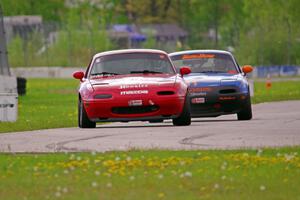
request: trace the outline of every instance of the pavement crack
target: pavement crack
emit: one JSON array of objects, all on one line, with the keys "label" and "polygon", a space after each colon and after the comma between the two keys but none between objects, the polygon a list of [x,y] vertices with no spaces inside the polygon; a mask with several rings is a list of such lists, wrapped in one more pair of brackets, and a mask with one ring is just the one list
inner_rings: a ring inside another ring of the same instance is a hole
[{"label": "pavement crack", "polygon": [[203,135],[199,135],[188,137],[185,138],[179,141],[180,144],[194,146],[210,146],[212,145],[204,144],[194,143],[194,140],[201,139],[211,136],[213,135],[211,134],[207,134]]},{"label": "pavement crack", "polygon": [[81,138],[77,139],[69,140],[56,143],[53,143],[46,145],[46,148],[53,150],[55,151],[53,152],[62,152],[66,151],[71,152],[88,152],[92,150],[88,149],[85,149],[71,148],[64,146],[68,144],[68,143],[84,141],[94,139],[108,137],[113,135],[100,135],[102,136],[97,136]]}]

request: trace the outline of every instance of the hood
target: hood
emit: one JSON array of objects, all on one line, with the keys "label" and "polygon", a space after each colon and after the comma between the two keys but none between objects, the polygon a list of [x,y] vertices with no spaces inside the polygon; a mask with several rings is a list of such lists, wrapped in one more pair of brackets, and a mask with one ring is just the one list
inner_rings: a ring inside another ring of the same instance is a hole
[{"label": "hood", "polygon": [[210,74],[202,74],[198,73],[196,74],[192,73],[192,74],[185,76],[184,77],[185,81],[187,82],[190,87],[209,87],[228,86],[237,86],[240,81],[238,80],[242,80],[242,75],[238,74],[234,75],[230,74],[218,74],[214,73]]},{"label": "hood", "polygon": [[94,89],[101,87],[102,88],[104,87],[112,89],[125,89],[123,88],[132,89],[137,89],[145,87],[159,87],[160,85],[167,84],[174,85],[177,76],[175,74],[171,75],[163,74],[144,74],[134,75],[130,74],[132,75],[125,75],[111,76],[103,77],[92,79],[90,79],[90,82]]}]

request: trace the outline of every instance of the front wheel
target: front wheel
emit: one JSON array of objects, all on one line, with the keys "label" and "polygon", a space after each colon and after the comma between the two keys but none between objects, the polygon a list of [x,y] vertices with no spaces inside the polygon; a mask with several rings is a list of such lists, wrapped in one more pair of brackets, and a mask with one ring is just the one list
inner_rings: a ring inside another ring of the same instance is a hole
[{"label": "front wheel", "polygon": [[190,106],[188,94],[185,99],[185,101],[182,113],[176,118],[171,121],[173,121],[173,125],[178,126],[187,126],[191,124]]},{"label": "front wheel", "polygon": [[83,100],[79,99],[78,104],[78,126],[81,128],[94,128],[96,127],[96,123],[91,121],[90,120],[88,117],[82,101]]},{"label": "front wheel", "polygon": [[246,101],[244,105],[243,104],[242,109],[241,111],[237,113],[238,120],[251,120],[252,118],[252,112],[251,101],[250,96],[248,96]]}]

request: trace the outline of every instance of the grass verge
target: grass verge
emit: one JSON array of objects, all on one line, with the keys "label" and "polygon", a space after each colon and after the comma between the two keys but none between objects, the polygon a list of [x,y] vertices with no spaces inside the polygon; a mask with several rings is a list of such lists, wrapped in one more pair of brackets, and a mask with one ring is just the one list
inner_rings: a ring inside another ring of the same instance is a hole
[{"label": "grass verge", "polygon": [[[28,79],[27,90],[27,96],[19,96],[19,117],[17,123],[8,123],[0,122],[0,133],[7,132],[22,131],[66,127],[73,127],[77,125],[77,100],[76,89],[78,86],[78,81],[70,79]],[[274,82],[271,89],[266,89],[264,82],[255,82],[255,95],[252,99],[252,103],[257,103],[273,101],[290,100],[300,100],[300,81],[284,81],[280,82]]]},{"label": "grass verge", "polygon": [[300,173],[300,147],[294,148],[268,149],[260,150],[206,151],[138,151],[101,153],[43,154],[0,154],[0,199],[121,199],[125,200],[144,199],[234,199],[299,199]]},{"label": "grass verge", "polygon": [[63,80],[65,79],[28,79],[27,84],[27,94],[24,96],[19,96],[19,103],[18,108],[19,114],[17,122],[13,123],[5,122],[0,122],[0,132],[24,131],[31,130],[45,129],[50,128],[71,127],[77,125],[77,102],[76,89],[78,85],[78,81],[71,79]]}]

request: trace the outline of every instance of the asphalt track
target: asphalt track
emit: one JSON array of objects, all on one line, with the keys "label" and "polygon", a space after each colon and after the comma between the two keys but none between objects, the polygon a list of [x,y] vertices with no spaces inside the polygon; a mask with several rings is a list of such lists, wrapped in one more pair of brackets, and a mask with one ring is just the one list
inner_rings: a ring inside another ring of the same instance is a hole
[{"label": "asphalt track", "polygon": [[249,121],[237,121],[236,115],[231,115],[214,118],[203,118],[193,119],[192,125],[185,127],[174,127],[170,121],[162,123],[150,124],[146,122],[113,123],[102,125],[98,125],[96,129],[90,129],[68,128],[43,130],[13,133],[8,133],[0,134],[0,152],[45,152],[86,151],[97,151],[102,152],[116,150],[141,149],[226,149],[260,148],[265,147],[291,146],[300,145],[300,101],[288,101],[284,102],[266,103],[253,105],[253,110],[254,118]]}]

